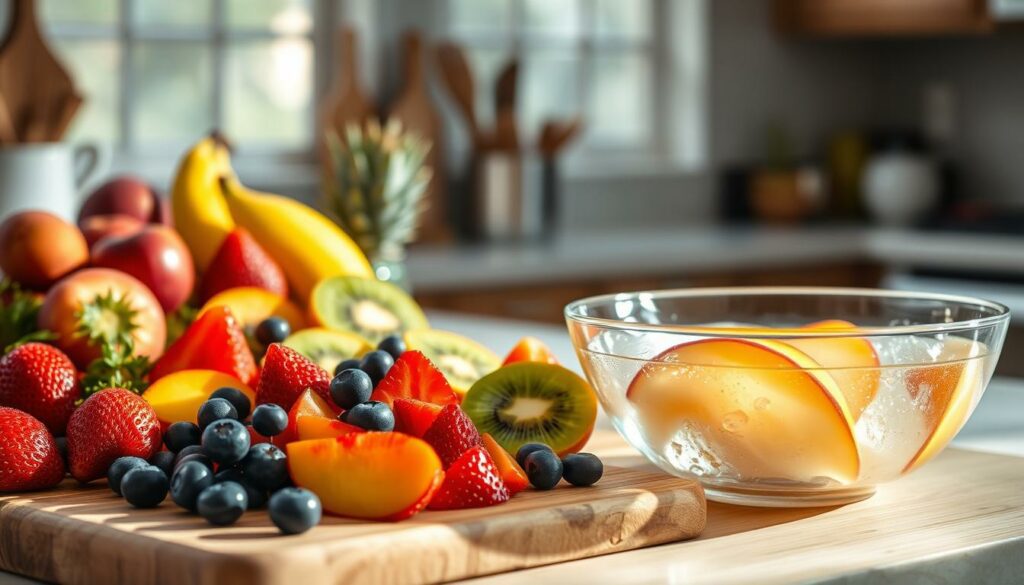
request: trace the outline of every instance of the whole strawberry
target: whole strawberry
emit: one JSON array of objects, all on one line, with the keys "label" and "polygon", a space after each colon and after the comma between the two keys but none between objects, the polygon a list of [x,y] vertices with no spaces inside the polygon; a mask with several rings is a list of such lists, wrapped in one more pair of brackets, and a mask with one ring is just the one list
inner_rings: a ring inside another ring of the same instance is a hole
[{"label": "whole strawberry", "polygon": [[220,292],[234,287],[259,287],[286,297],[288,293],[287,283],[283,271],[251,234],[242,228],[237,228],[227,236],[204,274],[200,289],[200,299],[204,302]]},{"label": "whole strawberry", "polygon": [[67,429],[67,445],[69,468],[73,477],[83,483],[105,476],[110,465],[118,458],[124,456],[135,456],[148,460],[160,449],[162,436],[160,424],[152,407],[141,397],[125,389],[114,388],[101,391],[91,396],[72,414]]},{"label": "whole strawberry", "polygon": [[510,499],[510,495],[494,462],[485,447],[479,446],[470,449],[461,455],[446,471],[444,481],[427,506],[431,509],[442,510],[485,507],[502,503]]},{"label": "whole strawberry", "polygon": [[56,347],[40,343],[28,343],[15,349],[0,359],[0,405],[15,408],[25,412],[40,420],[54,435],[63,435],[77,399],[82,395],[76,369],[68,357]]},{"label": "whole strawberry", "polygon": [[288,411],[301,394],[307,389],[311,389],[328,403],[332,401],[329,388],[331,377],[329,373],[318,365],[289,347],[274,343],[268,347],[256,390],[256,404],[274,403]]},{"label": "whole strawberry", "polygon": [[441,412],[423,435],[423,439],[435,449],[445,469],[449,468],[456,460],[469,450],[482,444],[482,439],[473,422],[458,405],[451,404],[444,407]]},{"label": "whole strawberry", "polygon": [[28,414],[16,409],[0,406],[0,435],[3,439],[0,443],[0,492],[30,491],[50,488],[60,483],[64,476],[64,465],[53,437],[42,422]]}]

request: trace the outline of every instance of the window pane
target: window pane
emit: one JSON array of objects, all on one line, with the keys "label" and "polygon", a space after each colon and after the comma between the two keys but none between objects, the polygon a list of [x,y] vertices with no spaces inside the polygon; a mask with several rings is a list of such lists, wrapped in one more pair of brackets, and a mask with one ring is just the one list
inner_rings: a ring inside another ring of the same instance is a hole
[{"label": "window pane", "polygon": [[520,71],[520,77],[524,82],[520,95],[523,102],[521,108],[521,130],[524,135],[532,136],[536,134],[543,123],[550,119],[565,119],[578,114],[580,110],[578,92],[579,59],[573,51],[539,50],[529,52]]},{"label": "window pane", "polygon": [[311,0],[226,0],[226,19],[228,28],[241,29],[259,29],[268,30],[281,34],[305,34],[312,30]]},{"label": "window pane", "polygon": [[115,143],[119,140],[120,124],[118,115],[120,62],[121,56],[119,44],[112,40],[81,40],[53,39],[53,43],[62,62],[69,68],[79,92],[83,94],[85,102],[73,121],[68,136],[73,139],[85,139],[102,142]]},{"label": "window pane", "polygon": [[118,16],[118,0],[43,0],[40,13],[43,21],[49,24],[59,23],[103,25],[112,25],[116,23]]},{"label": "window pane", "polygon": [[581,12],[578,0],[526,0],[524,4],[525,16],[525,26],[528,33],[547,35],[561,37],[574,37],[580,34],[581,26]]},{"label": "window pane", "polygon": [[165,0],[133,0],[133,19],[135,24],[150,27],[173,27],[206,28],[210,26],[212,11],[211,0],[176,0],[172,2]]},{"label": "window pane", "polygon": [[458,33],[466,33],[493,32],[508,33],[511,17],[511,3],[507,0],[449,0],[449,22],[452,30]]},{"label": "window pane", "polygon": [[595,35],[599,37],[607,37],[637,39],[645,39],[651,37],[652,19],[652,6],[650,0],[592,0],[594,4],[594,15]]},{"label": "window pane", "polygon": [[466,48],[467,56],[472,74],[474,78],[476,95],[476,115],[478,123],[481,127],[488,128],[494,124],[494,105],[495,83],[498,75],[503,67],[507,64],[511,54],[505,50]]},{"label": "window pane", "polygon": [[153,41],[145,41],[135,45],[132,65],[131,92],[135,101],[132,114],[135,141],[142,145],[186,143],[211,129],[213,119],[211,110],[212,98],[212,60],[210,47],[203,44]]},{"label": "window pane", "polygon": [[590,141],[599,143],[638,144],[645,142],[650,135],[652,84],[650,65],[643,52],[619,54],[598,54],[594,57],[592,83],[589,102],[587,122],[588,126],[586,136]]},{"label": "window pane", "polygon": [[313,50],[310,40],[303,38],[283,38],[275,40],[234,43],[227,48],[225,100],[226,131],[231,138],[241,144],[269,143],[277,146],[298,148],[308,145],[311,139],[313,76]]}]

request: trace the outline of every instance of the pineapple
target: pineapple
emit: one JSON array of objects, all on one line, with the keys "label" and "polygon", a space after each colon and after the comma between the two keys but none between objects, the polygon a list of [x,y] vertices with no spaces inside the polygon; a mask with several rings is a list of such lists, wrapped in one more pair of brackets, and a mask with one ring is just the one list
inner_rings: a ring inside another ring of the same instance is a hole
[{"label": "pineapple", "polygon": [[327,154],[324,183],[324,211],[350,235],[373,263],[380,279],[403,282],[403,276],[391,273],[402,265],[405,245],[414,239],[419,215],[426,205],[423,197],[431,177],[432,170],[424,164],[431,145],[410,132],[404,132],[399,121],[387,121],[383,127],[375,120],[370,120],[363,129],[357,125],[348,125],[343,139],[331,130],[326,136]]}]

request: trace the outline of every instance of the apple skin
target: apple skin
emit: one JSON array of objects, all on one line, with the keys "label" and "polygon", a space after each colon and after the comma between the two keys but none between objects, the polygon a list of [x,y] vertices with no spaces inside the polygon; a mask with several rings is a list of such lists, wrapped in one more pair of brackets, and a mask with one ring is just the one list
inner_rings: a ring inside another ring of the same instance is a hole
[{"label": "apple skin", "polygon": [[83,204],[79,212],[78,221],[97,215],[126,215],[145,223],[156,223],[168,225],[170,216],[167,212],[166,205],[154,188],[136,177],[122,176],[108,181],[92,192]]},{"label": "apple skin", "polygon": [[95,215],[82,219],[78,224],[90,249],[105,238],[125,236],[136,234],[145,227],[146,223],[134,217],[121,214],[113,214],[109,215]]},{"label": "apple skin", "polygon": [[171,228],[155,224],[147,226],[137,233],[125,236],[105,238],[96,244],[93,250],[92,265],[119,270],[133,276],[143,282],[154,293],[165,312],[170,313],[178,309],[190,296],[195,284],[195,272],[192,257],[181,237]]}]

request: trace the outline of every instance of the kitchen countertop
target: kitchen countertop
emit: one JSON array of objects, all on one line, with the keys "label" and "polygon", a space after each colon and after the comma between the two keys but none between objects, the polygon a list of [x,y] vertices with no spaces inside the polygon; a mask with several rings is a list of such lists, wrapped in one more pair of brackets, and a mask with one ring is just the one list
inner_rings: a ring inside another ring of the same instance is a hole
[{"label": "kitchen countertop", "polygon": [[475,244],[421,247],[409,252],[408,275],[417,291],[427,292],[469,287],[490,288],[504,286],[605,278],[611,273],[618,277],[661,275],[680,276],[693,272],[755,267],[793,266],[864,260],[896,267],[909,265],[925,268],[1024,274],[1024,254],[1019,253],[1023,240],[1014,236],[843,226],[814,226],[787,228],[723,226],[669,230],[581,233],[537,243]]}]

